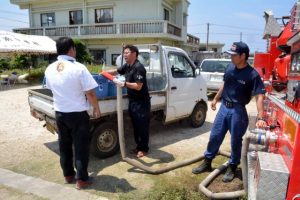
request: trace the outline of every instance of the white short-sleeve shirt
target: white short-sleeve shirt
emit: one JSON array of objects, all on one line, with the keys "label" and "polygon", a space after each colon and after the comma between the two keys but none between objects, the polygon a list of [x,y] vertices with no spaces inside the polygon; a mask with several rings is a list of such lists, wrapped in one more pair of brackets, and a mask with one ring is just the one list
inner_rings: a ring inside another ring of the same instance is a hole
[{"label": "white short-sleeve shirt", "polygon": [[80,112],[85,111],[89,109],[89,104],[85,95],[85,92],[95,88],[99,86],[85,66],[77,62],[73,57],[62,55],[58,56],[58,60],[48,66],[45,72],[46,82],[46,87],[52,91],[53,95],[54,103],[54,107],[55,111],[64,112],[68,113],[71,112]]}]

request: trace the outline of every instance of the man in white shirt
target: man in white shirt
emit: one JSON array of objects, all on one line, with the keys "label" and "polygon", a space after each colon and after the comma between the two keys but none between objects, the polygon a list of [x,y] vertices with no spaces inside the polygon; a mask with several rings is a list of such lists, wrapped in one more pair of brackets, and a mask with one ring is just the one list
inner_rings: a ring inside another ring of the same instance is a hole
[{"label": "man in white shirt", "polygon": [[[58,129],[60,156],[60,163],[62,168],[66,183],[70,183],[74,182],[76,177],[76,189],[82,189],[93,183],[87,172],[89,157],[90,136],[89,117],[87,111],[89,108],[89,102],[93,108],[93,118],[100,118],[100,111],[94,88],[99,86],[85,66],[75,61],[76,51],[74,43],[72,39],[67,37],[62,37],[57,40],[56,44],[58,57],[56,62],[53,63],[48,66],[45,72],[46,82],[46,86],[53,92],[54,108],[56,112],[56,121]],[[74,143],[75,163],[76,172],[75,172],[73,163],[73,153],[72,146]]]}]

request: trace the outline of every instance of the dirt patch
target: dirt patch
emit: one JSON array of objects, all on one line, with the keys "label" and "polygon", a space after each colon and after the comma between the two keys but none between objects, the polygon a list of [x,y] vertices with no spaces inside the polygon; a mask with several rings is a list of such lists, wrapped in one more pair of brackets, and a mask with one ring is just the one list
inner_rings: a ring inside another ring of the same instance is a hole
[{"label": "dirt patch", "polygon": [[215,193],[224,192],[230,192],[234,191],[243,190],[242,173],[241,168],[237,169],[235,178],[231,182],[227,183],[225,183],[222,181],[223,175],[224,177],[225,172],[221,173],[208,187],[208,189]]}]

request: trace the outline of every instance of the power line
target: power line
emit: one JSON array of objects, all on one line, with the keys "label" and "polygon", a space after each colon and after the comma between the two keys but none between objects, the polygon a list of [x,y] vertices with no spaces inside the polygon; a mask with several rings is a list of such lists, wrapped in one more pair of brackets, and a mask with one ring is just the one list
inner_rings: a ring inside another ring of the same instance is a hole
[{"label": "power line", "polygon": [[241,29],[255,31],[253,30],[257,31],[261,31],[261,32],[264,30],[260,29],[245,27],[234,26],[228,25],[214,24],[213,24],[210,25],[224,27],[228,28],[237,29]]},{"label": "power line", "polygon": [[19,20],[11,19],[3,17],[0,17],[0,19],[5,20],[17,22],[29,24],[29,22],[27,22]]},{"label": "power line", "polygon": [[208,25],[205,23],[201,24],[196,24],[188,25],[189,27],[198,26]]},{"label": "power line", "polygon": [[17,15],[28,16],[28,14],[26,14],[18,12],[14,12],[0,9],[0,12],[4,13],[13,14]]},{"label": "power line", "polygon": [[[210,26],[217,26],[229,28],[233,29],[237,29],[241,30],[239,29],[254,31],[258,31],[262,32],[264,30],[255,28],[244,27],[236,26],[222,24],[218,24],[210,23]],[[206,24],[204,23],[202,24],[195,24],[189,25],[189,27],[198,26],[208,25],[207,24],[206,22]]]},{"label": "power line", "polygon": [[[240,35],[240,33],[232,33],[218,32],[210,32],[210,34],[217,35]],[[262,34],[258,34],[246,33],[242,33],[243,35],[254,36],[262,36]],[[206,35],[207,33],[202,32],[199,32],[195,33],[190,33],[193,34]]]}]

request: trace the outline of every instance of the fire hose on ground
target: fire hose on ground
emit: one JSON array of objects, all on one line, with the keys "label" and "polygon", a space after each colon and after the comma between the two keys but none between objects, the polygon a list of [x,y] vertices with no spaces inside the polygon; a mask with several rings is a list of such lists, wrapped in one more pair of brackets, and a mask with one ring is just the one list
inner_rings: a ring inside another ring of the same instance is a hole
[{"label": "fire hose on ground", "polygon": [[[200,161],[204,159],[203,155],[190,159],[185,160],[174,164],[169,166],[164,167],[155,169],[151,167],[146,166],[134,159],[127,157],[125,144],[124,131],[123,114],[122,95],[122,91],[121,87],[117,86],[117,108],[118,128],[119,142],[122,159],[129,164],[151,174],[160,174]],[[229,199],[236,198],[244,196],[247,192],[247,150],[249,146],[249,140],[246,136],[243,145],[242,162],[243,184],[245,189],[237,191],[231,192],[214,193],[207,189],[207,186],[223,171],[228,167],[229,163],[227,162],[222,165],[207,176],[199,185],[199,190],[207,196],[207,197],[215,199]],[[230,157],[230,153],[222,151],[218,154],[226,157]],[[246,156],[246,161],[245,159]]]}]

